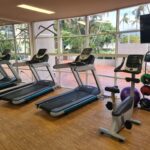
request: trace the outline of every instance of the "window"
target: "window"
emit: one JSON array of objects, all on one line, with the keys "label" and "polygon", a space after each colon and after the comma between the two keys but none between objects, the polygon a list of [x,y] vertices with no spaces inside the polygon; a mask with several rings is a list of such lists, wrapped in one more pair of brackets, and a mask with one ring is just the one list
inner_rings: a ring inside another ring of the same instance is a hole
[{"label": "window", "polygon": [[[34,33],[36,45],[36,49],[43,48],[48,48],[49,52],[57,55],[58,54],[63,56],[59,56],[61,62],[65,62],[74,61],[75,57],[81,52],[83,48],[88,47],[93,47],[93,55],[95,55],[95,67],[103,87],[108,85],[112,85],[118,80],[118,84],[121,85],[125,82],[123,79],[129,75],[119,73],[115,74],[114,69],[121,61],[121,57],[130,54],[145,54],[148,49],[148,44],[140,44],[140,24],[139,19],[142,14],[150,14],[150,4],[145,4],[113,11],[100,13],[92,15],[64,19],[52,21],[48,21],[35,23]],[[67,86],[66,82],[63,80],[67,75],[67,79],[69,79],[69,87],[72,87],[76,85],[71,73],[68,69],[61,69],[59,73],[56,70],[56,76],[58,80],[62,79],[61,84]],[[90,72],[85,78],[84,74],[83,77],[84,81],[93,84]],[[54,59],[56,59],[54,55],[50,57]],[[54,63],[51,61],[52,65]]]},{"label": "window", "polygon": [[61,45],[61,50],[62,50],[61,52],[66,54],[67,53],[80,53],[83,48],[87,46],[85,46],[86,42],[86,38],[85,36],[86,30],[86,24],[85,17],[78,17],[74,18],[71,18],[60,20],[60,29],[61,37],[60,41]]},{"label": "window", "polygon": [[146,4],[144,5],[140,5],[135,7],[131,7],[123,9],[120,10],[119,26],[119,30],[122,31],[132,30],[136,30],[140,28],[140,23],[139,18],[140,20],[140,15],[147,14],[149,14],[150,12],[150,4]]}]

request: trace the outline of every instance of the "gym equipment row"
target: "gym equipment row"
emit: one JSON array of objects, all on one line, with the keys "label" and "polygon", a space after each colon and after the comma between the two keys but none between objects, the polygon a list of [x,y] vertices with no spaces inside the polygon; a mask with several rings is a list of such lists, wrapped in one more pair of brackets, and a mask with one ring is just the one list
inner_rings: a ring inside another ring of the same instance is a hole
[{"label": "gym equipment row", "polygon": [[[87,48],[82,51],[82,52],[76,59],[73,63],[61,64],[55,65],[54,67],[55,69],[64,68],[70,68],[78,84],[78,87],[71,91],[66,93],[64,93],[57,97],[53,98],[54,100],[47,101],[47,100],[38,104],[37,105],[38,108],[41,108],[47,111],[49,110],[49,111],[52,116],[56,116],[64,114],[69,112],[95,100],[98,99],[100,92],[101,92],[99,83],[96,74],[94,66],[93,66],[95,58],[92,54],[91,56],[92,49],[91,48]],[[31,61],[29,61],[22,63],[18,63],[14,65],[17,66],[21,66],[28,65],[35,79],[36,80],[32,83],[25,84],[21,86],[17,86],[8,90],[2,91],[0,94],[0,99],[2,100],[9,101],[14,104],[20,104],[31,100],[36,97],[44,94],[50,91],[52,91],[57,87],[53,77],[50,71],[48,61],[48,56],[46,53],[46,49],[40,49],[37,54],[33,57]],[[84,85],[80,77],[79,72],[84,71],[88,71],[86,70],[91,70],[92,73],[96,82],[97,87]],[[42,67],[45,66],[50,75],[52,80],[51,81],[47,80],[41,80],[39,75],[35,68],[40,67]]]},{"label": "gym equipment row", "polygon": [[[1,101],[2,100],[8,101],[14,104],[20,104],[31,100],[36,97],[44,94],[48,92],[53,91],[56,87],[56,85],[53,77],[50,71],[48,61],[49,56],[46,53],[47,50],[45,49],[40,49],[37,54],[33,56],[33,58],[29,61],[22,63],[18,63],[14,65],[21,66],[25,66],[25,65],[29,66],[30,69],[35,79],[35,81],[31,83],[24,84],[20,86],[18,86],[14,88],[12,88],[3,92],[1,92],[0,97]],[[39,67],[46,67],[47,71],[48,71],[50,76],[52,80],[41,80],[39,75],[37,71],[35,70]],[[11,68],[13,68],[12,65]]]},{"label": "gym equipment row", "polygon": [[[37,108],[42,109],[47,112],[54,117],[69,113],[87,104],[99,99],[102,94],[102,92],[96,73],[94,66],[94,62],[95,58],[92,54],[92,48],[85,48],[81,53],[75,60],[74,62],[62,64],[57,64],[52,67],[55,69],[66,68],[70,68],[70,69],[74,76],[78,85],[79,86],[74,89],[54,97],[50,97],[36,104]],[[124,137],[117,133],[124,127],[131,129],[133,123],[139,125],[140,121],[132,119],[132,115],[135,101],[134,102],[135,96],[135,83],[139,83],[141,81],[134,76],[141,72],[142,66],[143,55],[128,55],[125,67],[125,69],[122,68],[125,62],[125,58],[123,58],[121,65],[114,69],[115,72],[125,72],[131,74],[131,78],[126,78],[126,82],[131,82],[131,87],[127,90],[130,91],[130,95],[123,99],[123,100],[118,106],[116,103],[115,94],[120,92],[117,86],[111,87],[106,87],[105,90],[111,92],[112,102],[108,102],[106,105],[107,108],[112,111],[112,128],[109,130],[104,128],[100,128],[100,132],[103,134],[106,134],[112,137],[116,138],[120,141],[125,141],[125,137]],[[32,72],[35,79],[33,83],[26,84],[22,86],[19,86],[15,88],[4,92],[0,95],[0,99],[3,100],[8,101],[14,104],[20,104],[31,100],[36,97],[44,94],[48,92],[52,91],[57,87],[53,77],[49,69],[48,59],[48,55],[46,53],[46,49],[40,49],[37,54],[33,56],[31,60],[24,63],[16,64],[14,66],[20,66],[25,65],[29,66],[29,67]],[[84,85],[79,73],[85,71],[91,71],[93,76],[95,80],[96,86]],[[35,68],[42,67],[45,66],[50,75],[52,80],[41,80],[39,75]],[[2,75],[6,75],[3,72]]]}]

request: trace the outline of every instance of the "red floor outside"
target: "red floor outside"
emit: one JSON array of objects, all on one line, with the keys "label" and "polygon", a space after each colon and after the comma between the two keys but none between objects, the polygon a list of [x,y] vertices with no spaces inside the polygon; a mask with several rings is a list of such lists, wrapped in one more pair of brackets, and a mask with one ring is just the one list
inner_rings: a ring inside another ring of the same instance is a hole
[{"label": "red floor outside", "polygon": [[[107,86],[113,86],[114,84],[114,78],[104,77],[105,76],[109,76],[113,77],[114,75],[114,68],[113,66],[103,65],[95,65],[96,71],[99,76],[99,80],[102,88],[104,89]],[[60,84],[61,86],[69,88],[73,88],[77,86],[77,84],[71,72],[69,74],[69,69],[65,69],[65,70],[62,70],[60,78]],[[28,70],[28,67],[24,67],[23,69],[20,69],[20,75],[22,79],[23,82],[31,82],[33,79],[32,74],[30,70]],[[130,86],[130,83],[128,83],[123,79],[118,79],[117,82],[117,84],[119,87],[121,89],[125,87]],[[94,79],[93,78],[91,74],[89,74],[88,77],[88,84],[91,85],[95,85]],[[42,75],[43,79],[45,78],[47,79],[51,79],[49,78],[48,77],[48,73],[45,71],[41,71],[40,74]],[[129,78],[130,74],[124,73],[118,73],[117,76],[123,78],[125,78],[127,75]],[[53,70],[53,73],[54,77],[57,83],[59,81],[58,78],[58,72],[54,72],[56,70]],[[86,75],[85,73],[81,73],[81,77],[84,83],[86,83]],[[142,83],[138,83],[140,84],[136,84],[136,88],[140,90],[141,86],[142,88]],[[138,78],[142,77],[140,76],[145,72],[141,71],[143,72],[139,75],[137,75]],[[67,72],[63,72],[66,70]]]}]

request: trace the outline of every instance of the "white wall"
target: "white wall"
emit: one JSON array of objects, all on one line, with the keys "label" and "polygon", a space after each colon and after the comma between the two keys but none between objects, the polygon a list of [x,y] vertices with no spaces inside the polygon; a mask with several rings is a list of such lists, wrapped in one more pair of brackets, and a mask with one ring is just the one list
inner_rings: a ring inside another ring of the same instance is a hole
[{"label": "white wall", "polygon": [[119,42],[118,49],[118,54],[145,54],[148,50],[148,44],[132,43],[133,44],[129,43],[121,44]]},{"label": "white wall", "polygon": [[[37,51],[41,48],[47,48],[48,52],[48,53],[52,53],[55,52],[55,41],[53,37],[54,37],[54,34],[51,32],[47,30],[46,30],[40,34],[35,40],[35,50]],[[36,37],[38,33],[44,30],[44,28],[43,27],[45,27],[46,28],[54,23],[54,21],[44,21],[42,22],[38,22],[34,23],[34,37]],[[53,27],[49,27],[48,29],[54,32],[55,32]],[[40,27],[40,26],[44,26],[42,27]]]}]

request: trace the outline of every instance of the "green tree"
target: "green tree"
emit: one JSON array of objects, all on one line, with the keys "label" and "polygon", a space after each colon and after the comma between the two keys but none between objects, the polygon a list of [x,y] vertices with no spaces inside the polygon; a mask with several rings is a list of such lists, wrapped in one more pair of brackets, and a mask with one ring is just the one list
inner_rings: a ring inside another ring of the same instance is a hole
[{"label": "green tree", "polygon": [[[130,43],[128,42],[133,43],[139,43],[140,39],[138,35],[135,35],[133,34],[134,35],[130,34],[132,35],[128,34],[127,35],[123,35],[120,40],[121,43]],[[129,40],[130,37],[130,42]]]},{"label": "green tree", "polygon": [[[70,45],[71,49],[66,51],[66,52],[79,53],[81,49],[84,49],[85,37],[81,35],[85,35],[85,21],[83,17],[80,18],[66,19],[61,21],[61,33],[63,37],[63,45],[64,49],[67,45]],[[99,49],[102,49],[104,45],[107,45],[111,43],[112,42],[114,42],[115,38],[114,34],[111,32],[115,32],[116,31],[116,27],[115,29],[110,22],[102,22],[102,17],[100,14],[99,16],[95,15],[93,15],[90,21],[90,25],[89,32],[96,35],[97,36],[93,36],[90,41],[90,47],[94,48],[98,54],[99,52]],[[96,50],[97,48],[98,50]],[[79,37],[76,37],[77,36]]]},{"label": "green tree", "polygon": [[14,51],[14,45],[13,40],[9,40],[7,39],[6,41],[5,35],[4,35],[0,33],[0,52],[1,52],[5,49],[11,49],[11,51]]},{"label": "green tree", "polygon": [[123,27],[124,29],[124,24],[128,24],[130,20],[128,16],[128,13],[124,13],[124,14],[121,20],[120,19],[120,24],[123,23]]},{"label": "green tree", "polygon": [[[79,22],[82,21],[84,23],[86,23],[85,22],[84,18],[80,17],[82,18],[73,18],[69,19],[61,20],[61,34],[63,38],[63,48],[66,50],[63,52],[76,53],[80,53],[80,51],[84,46],[84,38],[82,37],[76,37],[77,35],[81,36],[79,35],[84,35],[85,33],[85,24],[82,24]],[[71,49],[67,49],[65,48],[69,45]]]},{"label": "green tree", "polygon": [[147,4],[144,5],[141,5],[136,8],[136,9],[132,11],[132,15],[133,14],[135,18],[133,22],[132,21],[133,26],[135,23],[136,27],[136,29],[139,23],[140,17],[140,15],[142,15],[146,14],[147,11],[150,15],[150,12],[149,5]]},{"label": "green tree", "polygon": [[[115,41],[115,36],[114,32],[117,30],[112,26],[112,24],[108,22],[109,23],[101,22],[103,23],[98,22],[94,24],[93,24],[90,29],[91,30],[90,33],[93,33],[94,31],[95,35],[93,37],[92,35],[90,42],[90,46],[94,49],[96,53],[100,53],[105,51],[102,51],[102,50],[105,44],[107,47],[110,43],[114,43]],[[110,51],[109,47],[105,52],[108,50]]]},{"label": "green tree", "polygon": [[15,25],[15,29],[16,43],[17,53],[20,53],[20,50],[24,49],[24,53],[26,54],[26,53],[30,52],[29,38],[28,25],[26,24],[17,24]]}]

